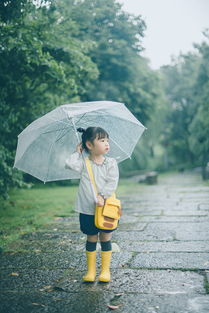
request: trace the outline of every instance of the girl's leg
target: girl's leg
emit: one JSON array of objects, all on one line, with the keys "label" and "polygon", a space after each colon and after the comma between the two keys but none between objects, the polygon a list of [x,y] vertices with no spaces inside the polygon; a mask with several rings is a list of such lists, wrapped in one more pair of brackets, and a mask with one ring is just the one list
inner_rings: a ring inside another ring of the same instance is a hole
[{"label": "girl's leg", "polygon": [[95,281],[96,273],[96,246],[98,238],[98,234],[94,235],[87,235],[86,248],[87,269],[87,272],[85,276],[83,276],[83,280],[87,282],[91,282]]},{"label": "girl's leg", "polygon": [[90,242],[97,242],[98,238],[98,234],[94,235],[87,235],[87,241]]},{"label": "girl's leg", "polygon": [[104,282],[109,282],[110,280],[110,265],[112,253],[112,246],[111,241],[112,233],[100,232],[99,236],[101,244],[101,272],[99,277],[99,281]]}]

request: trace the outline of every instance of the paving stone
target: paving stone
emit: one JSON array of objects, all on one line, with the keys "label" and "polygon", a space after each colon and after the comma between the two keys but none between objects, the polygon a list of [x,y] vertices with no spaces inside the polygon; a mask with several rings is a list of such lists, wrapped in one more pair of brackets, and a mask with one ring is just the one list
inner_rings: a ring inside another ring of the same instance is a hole
[{"label": "paving stone", "polygon": [[188,186],[190,187],[185,186],[180,188],[175,188],[174,190],[179,192],[177,193],[182,193],[186,194],[186,193],[190,194],[197,193],[205,193],[205,192],[209,193],[209,187],[205,186],[197,185],[199,186]]},{"label": "paving stone", "polygon": [[145,223],[120,223],[118,229],[121,230],[130,230],[143,231],[145,228],[147,224]]},{"label": "paving stone", "polygon": [[162,215],[162,211],[164,210],[143,210],[137,209],[133,210],[129,209],[124,209],[124,213],[126,214],[130,214],[132,216],[157,216]]},{"label": "paving stone", "polygon": [[144,295],[127,294],[117,300],[115,300],[115,304],[118,304],[120,307],[120,312],[129,313],[135,312],[146,313],[178,313],[198,313],[196,312],[208,313],[209,296],[201,296],[193,298],[193,297],[189,298],[183,294],[171,295],[164,295],[152,296],[144,294]]},{"label": "paving stone", "polygon": [[82,295],[78,292],[71,293],[61,292],[36,293],[26,294],[4,293],[0,295],[1,307],[1,313],[40,313],[44,312],[55,313],[67,313],[71,312],[76,313],[90,313],[94,312],[99,313],[105,313],[110,311],[107,306],[109,298],[110,300],[112,296],[107,293],[99,292],[95,290],[94,292],[83,292]]},{"label": "paving stone", "polygon": [[209,190],[206,192],[191,192],[191,189],[190,192],[186,193],[183,193],[182,191],[181,196],[184,199],[190,199],[188,200],[195,199],[205,199],[209,200]]},{"label": "paving stone", "polygon": [[82,249],[86,246],[84,241],[79,244],[75,242],[73,243],[72,244],[72,240],[62,240],[56,239],[58,240],[21,240],[17,242],[12,243],[8,246],[7,250],[12,253],[13,252],[23,251],[24,252],[32,252],[36,253],[45,252],[66,251],[70,251],[71,253],[77,251],[84,250]]},{"label": "paving stone", "polygon": [[163,216],[165,215],[157,216],[143,216],[139,217],[139,221],[142,222],[146,222],[153,223],[157,222],[172,223],[176,222],[179,223],[191,223],[196,222],[200,223],[205,222],[209,222],[209,218],[208,214],[204,214],[206,215],[196,216]]},{"label": "paving stone", "polygon": [[[21,253],[9,254],[11,255],[5,254],[1,255],[0,262],[0,268],[5,269],[11,269],[16,272],[19,269],[56,269],[54,268],[61,269],[67,269],[71,268],[76,269],[82,269],[86,267],[86,257],[84,251],[77,251],[73,253],[69,251],[67,252],[41,253]],[[132,257],[132,252],[124,252],[122,253],[114,253],[112,259],[112,267],[122,267],[129,262]],[[100,258],[98,252],[97,261],[99,265]]]},{"label": "paving stone", "polygon": [[0,263],[0,268],[4,268],[13,269],[15,271],[19,269],[50,269],[54,268],[63,269],[69,268],[72,264],[72,260],[73,258],[71,253],[67,252],[58,253],[54,252],[56,253],[17,253],[10,255],[4,254],[1,256]]},{"label": "paving stone", "polygon": [[209,231],[209,223],[207,222],[204,222],[200,223],[191,223],[187,224],[183,223],[169,223],[165,224],[159,223],[148,223],[146,227],[146,229],[144,233],[148,234],[153,233],[158,233],[162,232],[162,228],[164,232],[172,232],[177,239],[181,240],[189,240],[186,238],[191,236],[195,237],[197,241],[198,239],[196,238],[200,237],[204,239],[202,240],[207,240],[207,235]]},{"label": "paving stone", "polygon": [[131,241],[131,242],[127,239],[119,242],[121,243],[117,243],[122,251],[141,252],[148,252],[146,253],[153,252],[209,252],[209,245],[207,241],[189,241],[191,242],[185,241],[174,241],[166,242],[168,241],[161,242],[157,242],[155,241],[151,242],[135,241]]},{"label": "paving stone", "polygon": [[155,240],[157,241],[164,240],[170,241],[175,239],[175,235],[176,235],[175,231],[174,231],[167,229],[162,228],[161,230],[160,228],[158,233],[150,231],[147,231],[146,227],[145,230],[141,232],[139,231],[134,230],[126,231],[120,231],[120,227],[119,230],[113,235],[113,239],[119,242],[127,239],[128,237],[130,241],[135,240],[133,241],[139,240],[137,241],[152,240],[152,241]]},{"label": "paving stone", "polygon": [[86,240],[86,236],[82,233],[79,231],[74,233],[72,232],[35,232],[23,234],[20,239],[31,240],[71,240],[73,244],[73,242],[80,242]]},{"label": "paving stone", "polygon": [[185,202],[181,201],[183,202],[179,202],[179,204],[175,206],[171,206],[165,202],[164,205],[165,209],[163,210],[167,210],[171,211],[171,210],[175,212],[176,211],[182,210],[185,211],[190,211],[194,210],[194,211],[198,210],[198,206],[200,202]]},{"label": "paving stone", "polygon": [[186,210],[182,208],[182,209],[178,211],[179,210],[173,210],[167,209],[163,211],[163,215],[168,216],[204,216],[207,214],[203,211],[197,210]]},{"label": "paving stone", "polygon": [[75,230],[78,231],[80,231],[80,227],[79,223],[71,223],[65,222],[67,223],[54,223],[46,225],[43,226],[39,228],[39,231],[44,231],[44,232],[48,231],[61,232],[71,232]]},{"label": "paving stone", "polygon": [[176,232],[176,240],[182,240],[187,241],[185,240],[192,241],[190,240],[197,241],[201,241],[199,240],[206,241],[206,243],[209,239],[209,230],[200,232],[200,231],[193,230],[192,232],[186,231],[187,230],[183,231],[179,230],[177,234]]},{"label": "paving stone", "polygon": [[203,202],[198,205],[198,209],[201,210],[209,210],[209,199],[208,202],[203,203]]},{"label": "paving stone", "polygon": [[19,290],[26,292],[37,289],[37,290],[41,289],[46,290],[50,288],[45,288],[55,283],[56,280],[58,280],[64,276],[64,270],[58,270],[60,269],[52,270],[45,270],[35,269],[37,270],[30,269],[26,270],[18,269],[20,270],[14,272],[10,270],[6,269],[3,271],[1,271],[0,276],[0,290],[5,292],[5,290],[11,290],[9,291]]},{"label": "paving stone", "polygon": [[205,278],[201,275],[190,271],[156,270],[123,269],[111,270],[112,279],[110,283],[106,284],[102,284],[97,281],[89,287],[89,284],[81,283],[81,278],[84,272],[80,273],[76,272],[72,273],[72,272],[57,284],[54,285],[60,288],[64,291],[71,292],[79,290],[82,292],[87,290],[90,291],[98,290],[105,291],[109,291],[117,293],[126,292],[124,293],[147,294],[195,294],[206,294],[203,284]]},{"label": "paving stone", "polygon": [[188,299],[188,312],[190,313],[194,313],[198,312],[203,313],[208,313],[209,311],[209,295],[205,296],[200,296]]},{"label": "paving stone", "polygon": [[124,223],[124,224],[127,223],[134,223],[139,222],[139,218],[135,216],[131,215],[128,215],[123,213],[122,217],[120,219],[120,225]]},{"label": "paving stone", "polygon": [[160,253],[156,252],[156,253],[151,252],[149,253],[138,253],[132,260],[130,264],[130,268],[156,268],[179,269],[209,269],[209,253],[201,253],[187,252],[189,253],[182,252],[176,253],[178,252],[164,252]]}]

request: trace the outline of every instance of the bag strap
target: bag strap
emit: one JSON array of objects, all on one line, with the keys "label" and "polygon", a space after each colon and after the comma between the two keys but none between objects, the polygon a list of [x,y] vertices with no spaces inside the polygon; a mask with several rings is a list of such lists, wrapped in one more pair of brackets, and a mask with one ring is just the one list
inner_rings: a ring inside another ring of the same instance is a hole
[{"label": "bag strap", "polygon": [[[98,194],[97,187],[95,181],[93,172],[92,168],[91,163],[88,157],[86,158],[85,159],[86,165],[90,179],[91,182],[94,188],[96,195]],[[112,193],[112,197],[115,198],[116,198],[116,197],[115,193]]]},{"label": "bag strap", "polygon": [[96,194],[98,194],[98,193],[95,181],[93,172],[91,164],[89,158],[87,158],[89,157],[85,158],[86,165],[89,175],[91,182],[94,188]]}]

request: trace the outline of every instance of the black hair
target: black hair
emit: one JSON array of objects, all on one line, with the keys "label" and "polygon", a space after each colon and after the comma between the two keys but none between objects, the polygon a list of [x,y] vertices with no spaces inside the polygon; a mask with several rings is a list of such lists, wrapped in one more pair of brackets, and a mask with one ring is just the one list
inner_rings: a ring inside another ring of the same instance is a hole
[{"label": "black hair", "polygon": [[89,127],[85,130],[84,128],[77,128],[77,131],[81,133],[82,133],[82,145],[83,149],[87,152],[89,152],[89,151],[86,145],[86,142],[89,141],[93,144],[94,138],[95,140],[98,136],[98,139],[107,138],[105,137],[109,138],[109,135],[103,128],[99,127]]}]

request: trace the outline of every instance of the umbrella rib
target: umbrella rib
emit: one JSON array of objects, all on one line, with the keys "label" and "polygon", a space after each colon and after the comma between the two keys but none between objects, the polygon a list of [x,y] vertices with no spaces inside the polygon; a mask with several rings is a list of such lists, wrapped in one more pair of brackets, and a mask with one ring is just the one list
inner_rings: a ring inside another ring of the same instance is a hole
[{"label": "umbrella rib", "polygon": [[111,136],[111,140],[118,146],[120,150],[124,152],[127,157],[130,158],[130,155],[127,154],[126,151],[121,148],[114,139],[113,140]]},{"label": "umbrella rib", "polygon": [[64,124],[69,126],[69,124],[65,122],[58,120],[54,119],[51,117],[46,117],[49,119],[57,122],[60,123]]},{"label": "umbrella rib", "polygon": [[79,123],[82,118],[87,114],[87,112],[83,114],[83,116],[75,123]]},{"label": "umbrella rib", "polygon": [[[56,142],[63,138],[68,132],[68,129],[65,133],[64,131],[64,135],[63,133],[62,136],[56,139],[55,142]],[[64,130],[67,128],[63,129]]]},{"label": "umbrella rib", "polygon": [[50,155],[52,148],[55,143],[58,137],[58,135],[57,133],[56,140],[54,141],[53,141],[49,149],[48,156],[48,158],[47,165],[48,163],[47,168],[46,179],[45,177],[44,184],[47,180],[49,171],[49,161]]},{"label": "umbrella rib", "polygon": [[[42,133],[40,134],[45,134],[58,131],[64,130],[68,129],[68,127],[64,127],[66,128],[62,128],[48,131]],[[69,128],[71,127],[69,124]]]}]

